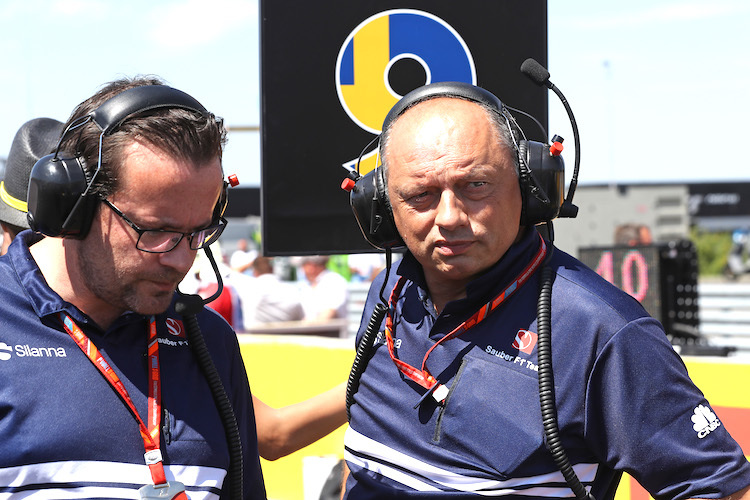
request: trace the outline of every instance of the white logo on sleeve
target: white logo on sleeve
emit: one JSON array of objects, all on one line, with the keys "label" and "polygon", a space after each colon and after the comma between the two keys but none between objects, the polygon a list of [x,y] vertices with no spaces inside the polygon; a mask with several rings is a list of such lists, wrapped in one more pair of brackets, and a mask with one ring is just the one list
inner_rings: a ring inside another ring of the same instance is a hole
[{"label": "white logo on sleeve", "polygon": [[19,344],[12,346],[4,342],[0,342],[0,361],[6,361],[11,359],[13,352],[19,358],[37,358],[41,359],[56,358],[67,358],[67,353],[64,347],[33,347],[27,344]]},{"label": "white logo on sleeve", "polygon": [[12,351],[12,347],[3,342],[0,342],[0,361],[5,361],[10,359]]},{"label": "white logo on sleeve", "polygon": [[694,409],[694,413],[691,418],[693,424],[693,428],[697,433],[698,437],[701,439],[707,436],[711,432],[720,426],[722,424],[709,407],[708,407],[701,404]]}]

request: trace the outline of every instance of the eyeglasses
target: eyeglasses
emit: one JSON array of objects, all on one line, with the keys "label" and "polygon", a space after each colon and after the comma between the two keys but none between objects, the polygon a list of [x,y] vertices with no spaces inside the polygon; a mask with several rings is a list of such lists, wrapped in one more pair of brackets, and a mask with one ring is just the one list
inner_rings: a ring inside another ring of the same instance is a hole
[{"label": "eyeglasses", "polygon": [[131,228],[137,232],[139,236],[136,245],[136,249],[149,253],[164,253],[169,252],[175,248],[182,241],[183,237],[187,237],[191,250],[198,250],[208,246],[217,240],[225,228],[227,223],[226,219],[220,217],[218,223],[205,228],[188,233],[156,229],[143,229],[139,227],[134,223],[121,211],[107,199],[101,198],[102,202],[114,211],[114,213],[124,220]]}]

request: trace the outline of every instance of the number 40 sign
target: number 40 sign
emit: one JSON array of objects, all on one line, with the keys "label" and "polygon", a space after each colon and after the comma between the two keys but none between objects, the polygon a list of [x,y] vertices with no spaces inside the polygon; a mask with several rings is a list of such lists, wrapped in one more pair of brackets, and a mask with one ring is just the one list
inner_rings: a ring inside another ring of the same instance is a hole
[{"label": "number 40 sign", "polygon": [[[627,251],[619,262],[619,287],[626,292],[641,302],[645,299],[649,288],[649,267],[643,254],[638,250],[633,250]],[[613,284],[618,284],[615,280],[615,275],[614,252],[610,250],[602,252],[598,263],[594,269],[598,274]]]}]

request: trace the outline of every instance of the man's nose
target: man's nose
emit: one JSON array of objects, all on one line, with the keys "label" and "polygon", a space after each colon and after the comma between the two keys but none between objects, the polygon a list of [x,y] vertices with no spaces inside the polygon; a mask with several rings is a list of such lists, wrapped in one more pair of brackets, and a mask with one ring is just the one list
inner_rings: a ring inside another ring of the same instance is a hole
[{"label": "man's nose", "polygon": [[459,198],[451,191],[447,190],[442,192],[439,200],[435,222],[436,225],[449,229],[461,226],[465,223],[467,219],[463,204]]},{"label": "man's nose", "polygon": [[194,262],[197,251],[191,249],[190,246],[189,238],[183,237],[176,247],[170,251],[160,254],[160,262],[164,265],[177,270],[186,274]]}]

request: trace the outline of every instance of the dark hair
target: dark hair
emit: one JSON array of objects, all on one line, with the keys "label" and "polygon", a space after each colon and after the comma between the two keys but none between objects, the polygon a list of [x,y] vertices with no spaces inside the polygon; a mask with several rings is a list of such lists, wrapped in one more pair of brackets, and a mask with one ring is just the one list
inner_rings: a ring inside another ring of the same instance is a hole
[{"label": "dark hair", "polygon": [[273,273],[273,262],[271,258],[267,257],[259,256],[253,262],[251,266],[258,274],[269,274]]},{"label": "dark hair", "polygon": [[[226,139],[226,130],[221,119],[217,119],[213,114],[204,115],[179,108],[162,108],[143,112],[128,118],[102,140],[102,165],[91,192],[105,197],[118,189],[119,170],[123,161],[123,150],[135,140],[144,141],[176,159],[182,160],[199,167],[217,157],[221,159]],[[99,143],[101,132],[93,122],[89,122],[69,133],[60,146],[67,156],[82,156],[86,163],[86,172],[89,177],[96,170],[99,157]],[[153,76],[139,76],[132,78],[123,78],[106,84],[94,95],[77,106],[66,123],[66,127],[92,112],[108,99],[128,89],[146,85],[164,85],[163,80]]]},{"label": "dark hair", "polygon": [[632,245],[651,244],[651,235],[649,227],[644,224],[627,223],[619,225],[615,228],[614,241],[615,245]]}]

